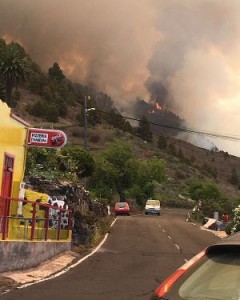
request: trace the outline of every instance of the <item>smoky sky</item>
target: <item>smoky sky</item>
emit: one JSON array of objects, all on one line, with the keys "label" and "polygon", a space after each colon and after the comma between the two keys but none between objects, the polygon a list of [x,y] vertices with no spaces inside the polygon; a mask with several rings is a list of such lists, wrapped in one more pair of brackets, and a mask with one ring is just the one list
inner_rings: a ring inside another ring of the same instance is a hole
[{"label": "smoky sky", "polygon": [[[164,107],[184,118],[189,125],[198,129],[227,134],[239,134],[238,129],[240,100],[240,0],[72,0],[0,0],[0,35],[8,41],[14,40],[20,42],[33,59],[46,71],[54,62],[58,62],[67,77],[85,84],[93,84],[99,89],[109,94],[118,106],[131,107],[137,96],[149,101],[156,100]],[[240,149],[239,144],[232,144],[229,149]]]}]

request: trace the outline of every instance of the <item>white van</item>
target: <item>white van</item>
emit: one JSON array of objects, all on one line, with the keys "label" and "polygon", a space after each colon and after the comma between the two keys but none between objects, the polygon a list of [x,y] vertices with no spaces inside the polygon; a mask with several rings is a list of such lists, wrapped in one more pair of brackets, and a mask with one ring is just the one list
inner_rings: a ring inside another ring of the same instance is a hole
[{"label": "white van", "polygon": [[146,216],[148,214],[155,214],[160,215],[160,209],[161,211],[160,202],[159,200],[154,200],[150,199],[146,201],[145,208],[145,212]]}]

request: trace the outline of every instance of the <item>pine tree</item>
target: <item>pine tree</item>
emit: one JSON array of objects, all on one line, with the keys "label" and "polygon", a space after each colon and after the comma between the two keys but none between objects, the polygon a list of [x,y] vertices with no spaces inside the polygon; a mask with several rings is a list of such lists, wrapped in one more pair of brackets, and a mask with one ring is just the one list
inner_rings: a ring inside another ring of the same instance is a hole
[{"label": "pine tree", "polygon": [[48,72],[49,78],[58,80],[59,81],[63,80],[64,78],[65,80],[65,74],[64,76],[63,72],[58,64],[59,63],[54,63],[52,67],[50,68],[49,68]]},{"label": "pine tree", "polygon": [[139,126],[137,130],[138,134],[142,140],[143,139],[144,141],[151,142],[152,142],[152,133],[149,122],[148,121],[146,117],[144,116],[140,119]]},{"label": "pine tree", "polygon": [[238,185],[239,183],[239,178],[236,170],[235,167],[233,167],[231,172],[230,183],[232,183],[234,185]]}]

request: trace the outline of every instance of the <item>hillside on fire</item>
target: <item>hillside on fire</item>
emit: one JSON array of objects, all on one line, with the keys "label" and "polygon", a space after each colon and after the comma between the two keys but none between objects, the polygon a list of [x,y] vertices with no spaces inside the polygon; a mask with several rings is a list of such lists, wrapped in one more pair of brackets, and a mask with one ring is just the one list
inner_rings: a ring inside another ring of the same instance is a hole
[{"label": "hillside on fire", "polygon": [[[66,77],[57,61],[45,73],[31,58],[19,44],[15,43],[8,44],[1,38],[0,43],[0,50],[2,59],[6,56],[15,55],[24,67],[19,74],[21,74],[19,81],[16,65],[16,78],[10,84],[2,75],[0,85],[0,98],[12,108],[13,112],[35,127],[61,129],[66,133],[69,142],[64,148],[68,154],[74,149],[84,152],[94,160],[98,154],[105,156],[102,152],[118,139],[130,144],[135,158],[145,162],[154,159],[164,161],[166,168],[165,176],[158,183],[153,177],[151,184],[154,184],[154,193],[161,197],[163,205],[182,207],[193,207],[198,199],[206,197],[211,203],[217,199],[224,203],[223,207],[230,212],[240,203],[240,158],[231,155],[217,148],[204,134],[193,132],[195,143],[203,146],[196,146],[188,142],[190,135],[186,129],[184,120],[174,113],[161,106],[161,92],[164,98],[164,91],[160,92],[157,97],[147,102],[140,97],[136,98],[130,112],[124,107],[116,107],[114,99],[103,91],[99,90],[93,85],[84,85],[79,82],[73,82]],[[81,169],[78,175],[79,181],[90,180],[93,173],[88,173],[84,176]],[[118,196],[113,190],[112,201],[116,200]],[[30,149],[29,153],[33,160],[34,154],[34,150]],[[132,199],[134,194],[134,184],[131,188]],[[40,175],[44,166],[40,166],[38,171]],[[67,167],[61,165],[63,170]],[[46,152],[42,157],[47,157]],[[216,208],[217,203],[212,209]]]}]

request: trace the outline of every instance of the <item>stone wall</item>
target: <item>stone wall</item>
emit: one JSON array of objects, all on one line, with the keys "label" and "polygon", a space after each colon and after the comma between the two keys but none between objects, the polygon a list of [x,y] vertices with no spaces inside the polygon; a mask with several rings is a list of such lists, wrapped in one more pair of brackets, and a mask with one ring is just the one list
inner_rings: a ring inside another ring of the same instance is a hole
[{"label": "stone wall", "polygon": [[73,210],[74,214],[73,241],[74,245],[84,244],[88,243],[95,231],[98,226],[100,221],[108,215],[108,210],[106,201],[98,199],[92,200],[89,196],[89,192],[85,189],[83,185],[78,185],[71,183],[65,183],[58,181],[51,181],[41,177],[39,178],[28,178],[25,177],[26,187],[39,192],[48,194],[51,198],[51,204],[53,204],[55,200],[63,201],[68,208]]}]

